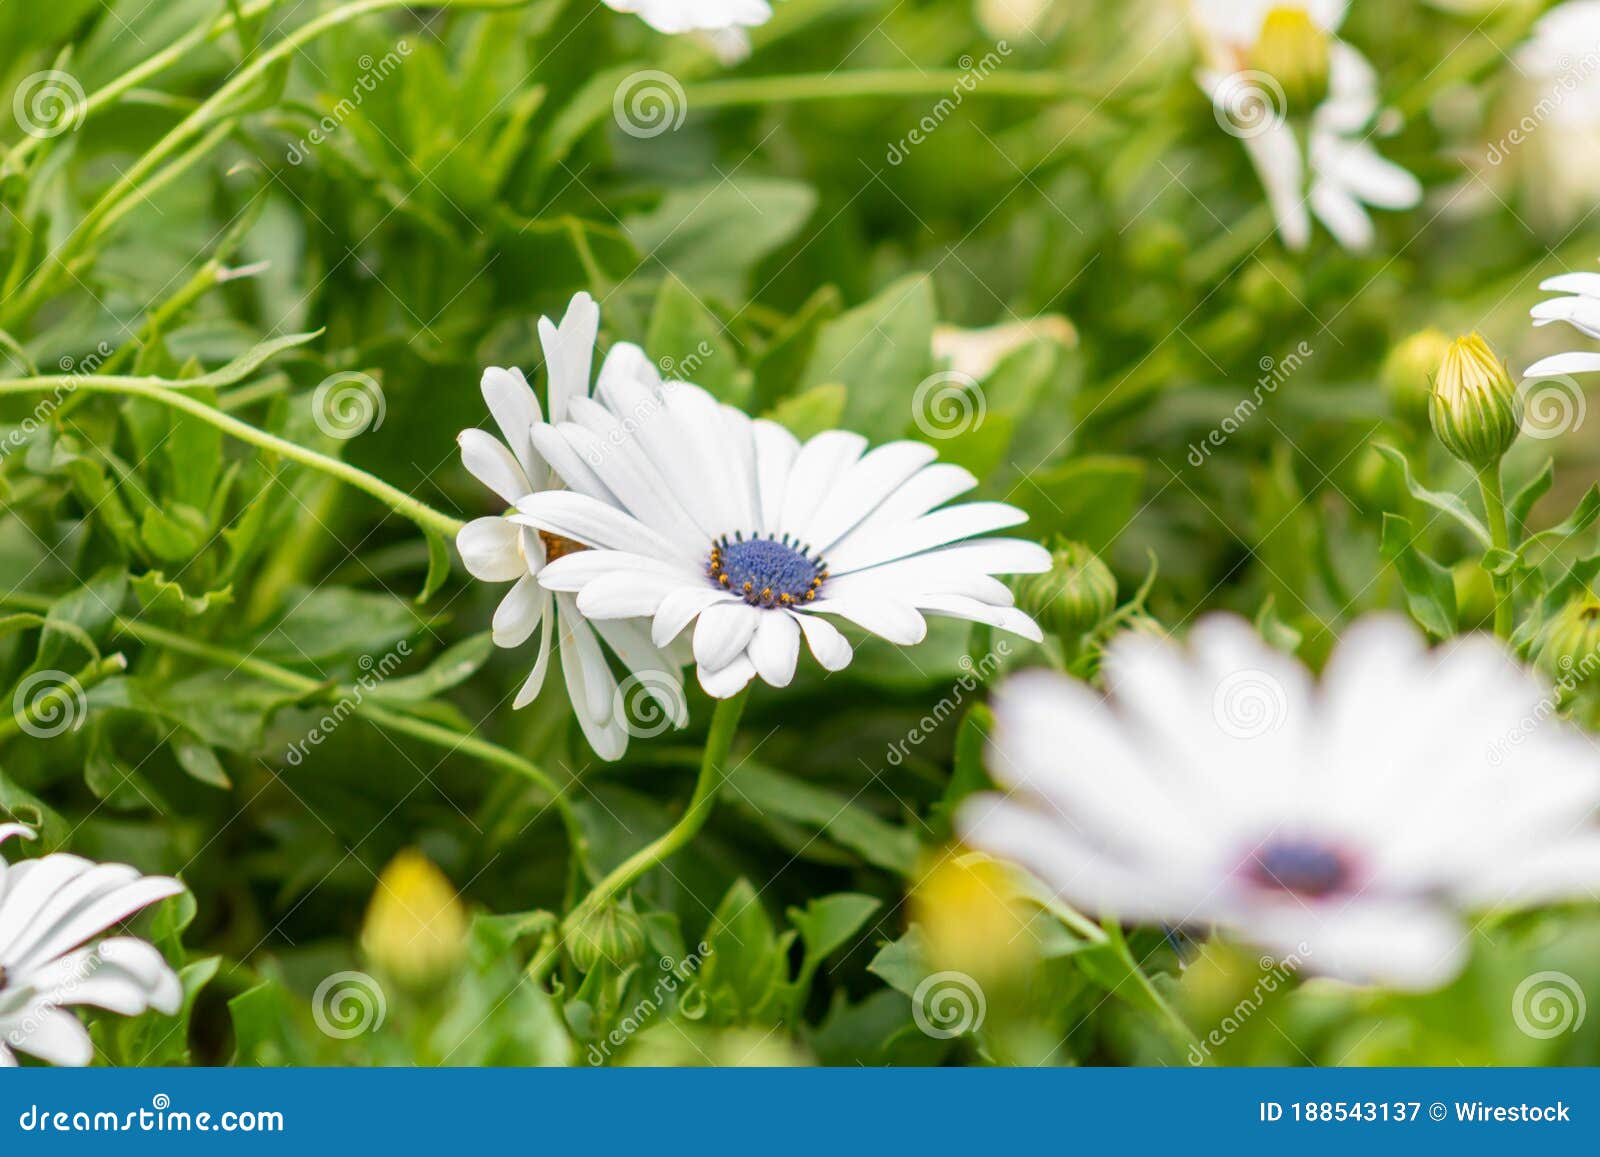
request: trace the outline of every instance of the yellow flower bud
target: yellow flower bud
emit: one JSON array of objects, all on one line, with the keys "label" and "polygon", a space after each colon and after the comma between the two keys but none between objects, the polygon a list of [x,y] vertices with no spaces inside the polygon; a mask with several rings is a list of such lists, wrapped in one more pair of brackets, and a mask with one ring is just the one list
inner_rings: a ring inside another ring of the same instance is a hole
[{"label": "yellow flower bud", "polygon": [[1295,4],[1272,8],[1267,14],[1249,58],[1252,67],[1273,77],[1282,88],[1290,111],[1296,114],[1308,114],[1325,100],[1328,90],[1330,39],[1326,31],[1313,21],[1305,9]]},{"label": "yellow flower bud", "polygon": [[448,878],[420,852],[410,849],[400,852],[381,874],[360,935],[363,952],[380,971],[407,987],[423,989],[450,976],[460,967],[466,952],[467,915]]},{"label": "yellow flower bud", "polygon": [[980,852],[945,852],[925,870],[910,891],[911,918],[922,930],[930,964],[935,968],[958,971],[981,981],[999,980],[1012,975],[1032,957],[1037,937],[1028,927],[1031,914],[1005,866]]},{"label": "yellow flower bud", "polygon": [[1380,380],[1395,416],[1403,422],[1420,427],[1427,422],[1433,381],[1450,346],[1450,339],[1438,328],[1428,328],[1411,335],[1392,347],[1382,366]]},{"label": "yellow flower bud", "polygon": [[1451,454],[1468,465],[1480,469],[1498,462],[1520,432],[1523,413],[1522,399],[1505,365],[1476,332],[1449,343],[1435,379],[1430,400],[1430,418],[1435,434]]}]

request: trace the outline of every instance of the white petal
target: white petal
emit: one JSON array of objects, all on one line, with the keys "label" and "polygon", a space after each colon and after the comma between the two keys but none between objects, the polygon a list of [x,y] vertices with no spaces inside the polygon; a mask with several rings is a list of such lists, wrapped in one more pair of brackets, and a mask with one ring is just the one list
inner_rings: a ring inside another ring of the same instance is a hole
[{"label": "white petal", "polygon": [[613,619],[654,616],[665,596],[685,586],[683,579],[643,570],[617,570],[590,581],[577,596],[577,607],[587,617],[595,619]]},{"label": "white petal", "polygon": [[1303,249],[1310,238],[1310,223],[1303,197],[1304,173],[1300,148],[1292,130],[1285,123],[1277,123],[1256,135],[1243,138],[1242,142],[1262,183],[1284,244],[1291,250]]},{"label": "white petal", "polygon": [[832,672],[842,670],[848,666],[853,656],[853,649],[841,632],[825,619],[817,615],[796,613],[795,617],[817,662],[826,670]]},{"label": "white petal", "polygon": [[482,374],[481,393],[504,439],[532,486],[537,488],[546,473],[543,462],[536,454],[530,436],[531,428],[543,418],[533,391],[518,368],[489,367]]},{"label": "white petal", "polygon": [[567,405],[572,397],[588,396],[594,344],[598,333],[599,311],[589,293],[579,292],[571,300],[559,328],[541,316],[538,331],[546,359],[550,421],[557,424],[567,418]]},{"label": "white petal", "polygon": [[775,422],[765,419],[754,421],[753,432],[761,521],[758,529],[764,533],[774,533],[780,524],[789,476],[800,447],[798,439],[788,430]]},{"label": "white petal", "polygon": [[534,489],[515,458],[505,445],[483,430],[469,429],[461,432],[458,437],[464,465],[471,474],[510,505]]},{"label": "white petal", "polygon": [[779,614],[783,612],[762,610],[739,601],[714,604],[702,611],[697,619],[694,636],[694,656],[700,667],[714,671],[724,668],[745,650],[756,630],[763,614]]},{"label": "white petal", "polygon": [[720,603],[736,601],[734,595],[709,587],[684,587],[667,595],[662,601],[656,613],[652,626],[652,640],[659,647],[669,646],[697,616],[707,608]]},{"label": "white petal", "polygon": [[1539,286],[1541,290],[1600,298],[1600,273],[1579,273],[1558,274],[1540,282]]},{"label": "white petal", "polygon": [[[516,503],[518,514],[509,516],[512,521],[533,526],[592,547],[644,553],[663,559],[684,558],[679,550],[651,529],[625,513],[589,496],[563,491],[548,491],[524,497]],[[700,560],[691,558],[686,560],[692,564]]]},{"label": "white petal", "polygon": [[996,502],[975,502],[941,509],[908,523],[886,528],[873,536],[852,535],[826,557],[832,574],[841,575],[932,549],[993,530],[1006,528],[1026,521],[1027,513],[1016,507]]},{"label": "white petal", "polygon": [[897,645],[913,645],[921,642],[926,635],[926,622],[920,614],[905,602],[889,597],[875,597],[862,595],[837,599],[824,597],[804,606],[804,613],[830,614],[839,616]]},{"label": "white petal", "polygon": [[815,516],[811,532],[811,540],[816,549],[824,553],[875,509],[892,493],[932,461],[936,453],[933,448],[920,442],[902,441],[879,446],[865,454],[839,481]]},{"label": "white petal", "polygon": [[518,545],[522,528],[501,516],[485,516],[466,523],[458,533],[456,544],[466,570],[480,580],[491,582],[514,581],[528,574],[529,566]]},{"label": "white petal", "polygon": [[743,690],[756,675],[756,669],[747,655],[741,654],[725,667],[712,672],[703,666],[697,668],[699,681],[704,691],[713,698],[726,699]]},{"label": "white petal", "polygon": [[791,614],[783,612],[761,614],[757,629],[748,647],[748,654],[758,673],[765,682],[774,687],[786,687],[792,680],[796,669],[801,631]]},{"label": "white petal", "polygon": [[1527,367],[1523,374],[1524,378],[1531,379],[1600,371],[1600,353],[1580,352],[1576,351],[1550,356],[1539,360]]},{"label": "white petal", "polygon": [[532,427],[531,438],[534,446],[568,488],[576,492],[610,503],[615,503],[615,497],[600,479],[592,464],[574,449],[561,429],[544,423]]},{"label": "white petal", "polygon": [[513,648],[521,645],[531,636],[546,608],[550,595],[540,586],[537,577],[525,574],[515,584],[497,607],[492,620],[492,637],[495,645],[505,648]]},{"label": "white petal", "polygon": [[1321,905],[1311,908],[1292,902],[1282,905],[1269,915],[1256,915],[1241,924],[1238,932],[1283,955],[1298,954],[1309,970],[1358,983],[1380,983],[1389,987],[1423,991],[1441,987],[1458,973],[1466,958],[1470,934],[1445,912],[1419,902],[1358,898],[1340,910]]},{"label": "white petal", "polygon": [[545,566],[540,572],[540,580],[547,589],[576,592],[592,581],[604,575],[620,571],[643,571],[705,585],[704,573],[671,560],[664,560],[627,551],[594,549],[570,553]]},{"label": "white petal", "polygon": [[1355,252],[1366,251],[1374,241],[1374,230],[1370,217],[1356,198],[1332,180],[1319,179],[1313,182],[1310,193],[1310,204],[1317,216],[1345,249]]},{"label": "white petal", "polygon": [[1036,642],[1041,642],[1043,637],[1039,627],[1030,617],[1015,607],[999,607],[957,595],[928,595],[915,598],[914,605],[923,612],[991,625]]},{"label": "white petal", "polygon": [[520,688],[513,702],[513,710],[519,710],[533,701],[541,690],[547,674],[555,629],[555,614],[548,606],[543,614],[538,654],[529,675]]},{"label": "white petal", "polygon": [[777,529],[779,534],[786,533],[804,543],[812,543],[811,532],[814,518],[832,489],[866,449],[866,439],[855,433],[839,430],[829,430],[815,436],[802,445],[792,467],[785,492],[783,509]]},{"label": "white petal", "polygon": [[611,718],[617,684],[591,627],[573,603],[573,595],[556,595],[558,629],[560,633],[559,648],[565,681],[574,710],[582,718],[601,725]]},{"label": "white petal", "polygon": [[12,1048],[54,1065],[80,1067],[88,1065],[94,1057],[93,1045],[86,1029],[74,1015],[59,1008],[39,1004],[29,1006],[17,1020],[23,1021],[27,1027],[15,1029],[7,1034],[7,1042]]}]

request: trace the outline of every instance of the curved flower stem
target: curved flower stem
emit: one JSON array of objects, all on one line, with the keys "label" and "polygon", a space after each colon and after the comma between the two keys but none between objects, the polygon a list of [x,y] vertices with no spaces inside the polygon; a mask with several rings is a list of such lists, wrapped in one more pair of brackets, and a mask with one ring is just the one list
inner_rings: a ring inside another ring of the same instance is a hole
[{"label": "curved flower stem", "polygon": [[[113,621],[114,633],[230,670],[240,670],[304,696],[317,696],[351,700],[352,710],[380,728],[407,735],[450,752],[459,751],[524,778],[548,794],[571,843],[574,858],[587,879],[595,878],[587,839],[562,787],[535,763],[507,749],[465,733],[389,709],[359,696],[355,688],[332,685],[255,657],[217,646],[138,620],[117,616]],[[48,611],[50,599],[18,592],[0,593],[0,603],[42,613]],[[94,681],[124,669],[127,661],[119,653],[100,662],[109,668]],[[91,685],[84,681],[97,667],[75,676],[83,687]],[[0,738],[6,734],[6,721],[0,721]]]},{"label": "curved flower stem", "polygon": [[[686,86],[687,107],[696,109],[743,105],[881,97],[947,97],[973,75],[970,70],[917,71],[884,69],[810,74],[795,74],[704,82]],[[976,81],[966,95],[972,97],[1047,100],[1069,98],[1095,99],[1092,93],[1056,72],[998,72]]]},{"label": "curved flower stem", "polygon": [[[127,659],[122,654],[116,653],[93,661],[69,678],[78,696],[102,681],[125,670],[127,666]],[[35,733],[29,730],[30,724],[38,724],[43,701],[49,696],[42,697],[26,704],[10,718],[0,719],[0,743],[21,732]],[[46,734],[55,734],[55,730],[48,730]]]},{"label": "curved flower stem", "polygon": [[713,808],[716,797],[726,777],[729,752],[748,693],[747,689],[730,698],[718,701],[711,720],[694,790],[683,816],[664,834],[628,858],[601,880],[568,917],[567,927],[574,927],[586,917],[622,892],[645,873],[681,849],[702,829]]},{"label": "curved flower stem", "polygon": [[0,380],[0,396],[61,390],[116,394],[142,398],[183,411],[240,440],[326,474],[362,490],[426,531],[452,540],[464,524],[357,467],[262,430],[168,386],[159,379],[136,377],[51,375],[32,378]]},{"label": "curved flower stem", "polygon": [[[1485,510],[1492,546],[1501,551],[1509,550],[1510,546],[1500,464],[1498,460],[1478,470],[1478,480]],[[1494,632],[1500,639],[1510,639],[1514,626],[1514,609],[1511,596],[1509,576],[1490,573],[1495,599]]]}]

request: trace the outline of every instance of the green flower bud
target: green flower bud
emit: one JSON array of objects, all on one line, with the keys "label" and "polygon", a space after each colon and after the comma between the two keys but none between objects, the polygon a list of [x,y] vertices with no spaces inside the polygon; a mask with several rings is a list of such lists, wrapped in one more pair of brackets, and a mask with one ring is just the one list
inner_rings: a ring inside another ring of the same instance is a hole
[{"label": "green flower bud", "polygon": [[1472,467],[1480,469],[1498,462],[1520,433],[1523,413],[1522,400],[1506,367],[1478,333],[1451,341],[1435,378],[1430,399],[1430,418],[1435,434],[1453,456]]},{"label": "green flower bud", "polygon": [[643,957],[647,945],[643,924],[635,913],[612,902],[592,913],[569,929],[567,940],[568,950],[574,964],[581,972],[588,973],[604,962],[621,969]]},{"label": "green flower bud", "polygon": [[1273,8],[1267,13],[1249,57],[1251,67],[1269,75],[1282,87],[1289,111],[1297,115],[1307,115],[1325,99],[1328,93],[1330,42],[1329,34],[1312,20],[1304,8],[1294,5]]},{"label": "green flower bud", "polygon": [[1537,666],[1566,688],[1570,689],[1587,682],[1600,670],[1600,599],[1590,594],[1567,605],[1546,623],[1541,633],[1535,658]]},{"label": "green flower bud", "polygon": [[1017,587],[1018,605],[1038,621],[1043,629],[1055,634],[1064,641],[1074,642],[1104,622],[1116,609],[1117,585],[1114,576],[1094,552],[1082,543],[1062,541],[1053,552],[1053,565],[1049,571],[1024,578]]},{"label": "green flower bud", "polygon": [[1449,338],[1438,328],[1428,328],[1413,334],[1392,347],[1382,366],[1380,380],[1395,416],[1409,425],[1421,426],[1427,423],[1434,378],[1438,372],[1451,344]]}]

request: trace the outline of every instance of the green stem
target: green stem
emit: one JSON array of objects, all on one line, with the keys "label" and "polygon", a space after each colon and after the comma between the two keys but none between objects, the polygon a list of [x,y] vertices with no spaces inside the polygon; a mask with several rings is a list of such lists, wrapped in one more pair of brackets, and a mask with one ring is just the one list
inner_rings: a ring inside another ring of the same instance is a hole
[{"label": "green stem", "polygon": [[883,69],[810,74],[796,74],[712,81],[686,86],[687,108],[698,109],[743,105],[882,97],[948,97],[963,86],[962,82],[972,80],[972,86],[964,95],[972,97],[1050,100],[1067,98],[1096,99],[1094,95],[1059,72],[997,72],[975,81],[971,70],[918,71]]},{"label": "green stem", "polygon": [[[39,725],[47,735],[57,734],[56,720],[48,719],[40,723],[40,713],[54,703],[71,714],[81,710],[77,703],[60,704],[56,701],[63,691],[59,685],[52,685],[49,689],[42,691],[8,718],[0,719],[0,743],[19,733],[38,734],[30,729],[30,725]],[[128,660],[119,653],[93,661],[69,678],[70,696],[74,700],[82,696],[88,689],[110,677],[126,670]]]},{"label": "green stem", "polygon": [[[1500,464],[1498,460],[1478,470],[1478,480],[1486,515],[1492,546],[1501,551],[1509,551],[1510,545]],[[1509,576],[1495,574],[1490,572],[1495,598],[1494,631],[1501,639],[1510,639],[1514,626],[1514,609],[1511,596]]]},{"label": "green stem", "polygon": [[[8,325],[13,318],[28,316],[63,270],[69,268],[78,251],[97,236],[101,227],[125,199],[137,193],[140,183],[208,126],[224,118],[224,110],[280,60],[299,52],[305,45],[327,31],[369,14],[414,6],[416,0],[356,0],[307,22],[241,67],[205,101],[171,130],[113,183],[83,217],[20,292],[16,304],[0,316],[0,326]],[[471,9],[510,9],[526,5],[531,0],[435,0],[435,7]]]},{"label": "green stem", "polygon": [[708,819],[727,773],[728,756],[748,694],[747,689],[731,698],[718,701],[711,720],[694,790],[684,814],[671,829],[631,856],[601,880],[568,917],[568,927],[574,927],[590,914],[617,896],[648,871],[680,850],[700,831]]},{"label": "green stem", "polygon": [[[560,785],[533,762],[507,749],[465,733],[383,707],[360,696],[357,688],[335,686],[257,658],[191,638],[139,620],[118,616],[112,621],[115,633],[230,670],[243,671],[301,695],[352,701],[352,711],[377,726],[453,752],[458,751],[527,779],[549,795],[571,843],[574,857],[589,878],[594,878],[587,839]],[[17,592],[0,593],[0,604],[46,613],[51,604],[48,598]],[[127,665],[120,653],[101,661],[98,666],[113,665],[118,672]],[[0,737],[4,737],[6,721],[0,721]],[[79,683],[87,688],[84,673],[79,673]],[[106,676],[89,674],[95,681]]]},{"label": "green stem", "polygon": [[0,380],[0,396],[60,390],[118,394],[142,398],[183,411],[219,429],[233,437],[340,480],[372,496],[425,531],[452,540],[464,524],[359,468],[254,427],[201,401],[166,386],[161,379],[121,376],[100,376],[48,375],[32,378]]}]

